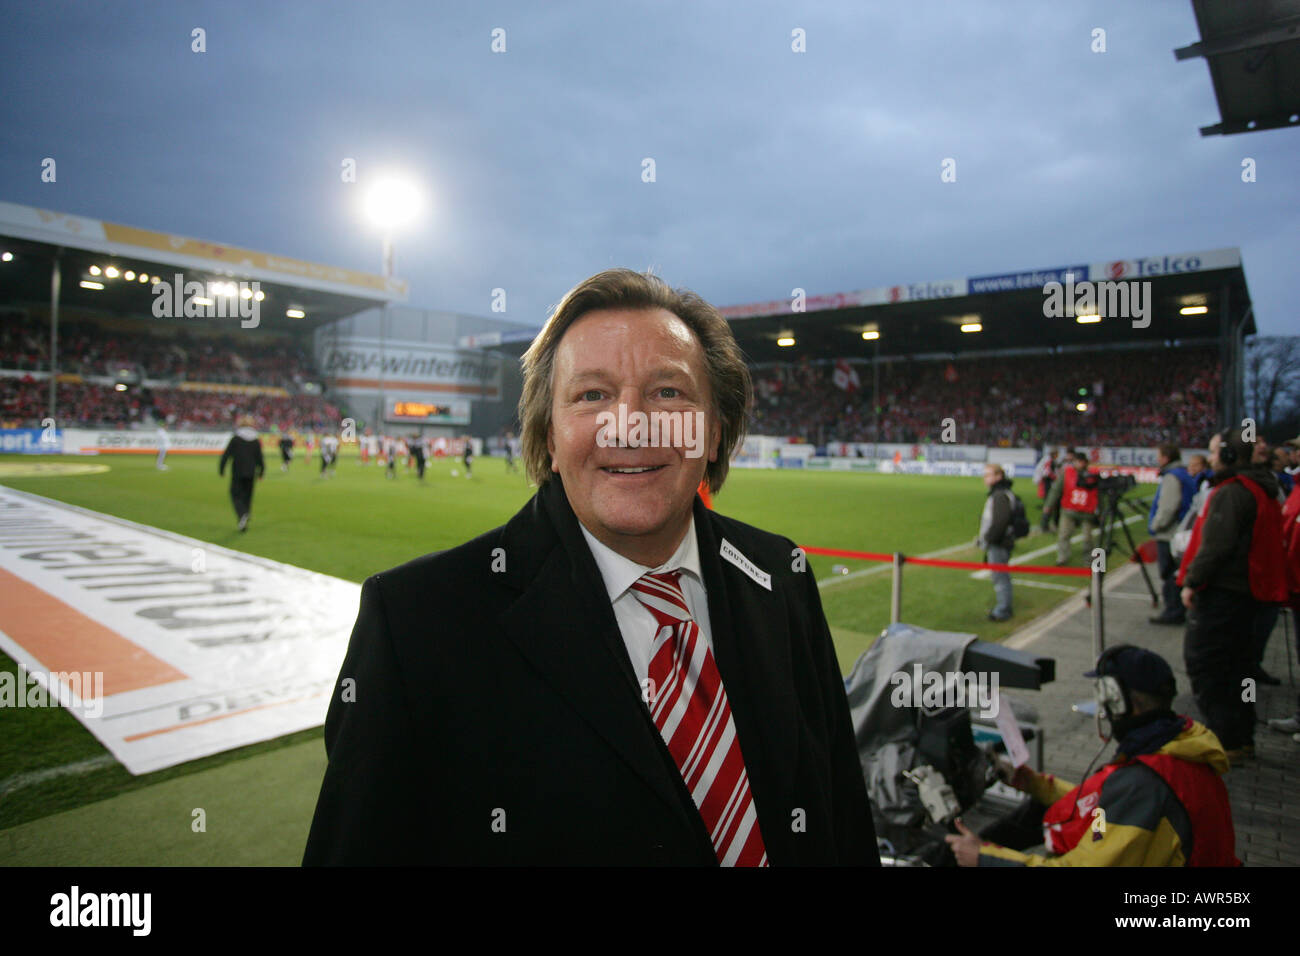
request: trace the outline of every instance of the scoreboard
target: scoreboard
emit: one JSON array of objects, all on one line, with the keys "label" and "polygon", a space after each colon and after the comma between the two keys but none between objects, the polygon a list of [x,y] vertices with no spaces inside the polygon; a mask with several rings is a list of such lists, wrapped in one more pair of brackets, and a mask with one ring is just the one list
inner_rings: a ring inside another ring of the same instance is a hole
[{"label": "scoreboard", "polygon": [[469,402],[436,403],[420,401],[402,400],[389,401],[384,419],[391,422],[430,424],[469,425]]}]

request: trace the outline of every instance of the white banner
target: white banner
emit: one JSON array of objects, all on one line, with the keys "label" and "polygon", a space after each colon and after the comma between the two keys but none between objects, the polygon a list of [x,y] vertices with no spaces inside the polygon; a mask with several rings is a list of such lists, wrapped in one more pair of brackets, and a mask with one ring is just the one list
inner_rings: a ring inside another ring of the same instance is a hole
[{"label": "white banner", "polygon": [[[55,433],[62,437],[61,446],[55,450],[67,454],[146,453],[156,453],[160,445],[160,436],[157,429],[134,431],[106,429],[100,430],[69,428]],[[169,453],[190,454],[221,454],[231,437],[233,432],[191,432],[170,430],[166,432]]]},{"label": "white banner", "polygon": [[[1090,459],[1100,465],[1140,466],[1152,469],[1158,469],[1156,448],[1149,446],[1140,447],[1104,447],[1091,450]],[[1192,455],[1199,454],[1209,458],[1209,449],[1181,449],[1181,462],[1186,465]]]},{"label": "white banner", "polygon": [[421,396],[425,399],[470,396],[494,400],[500,398],[502,386],[502,357],[496,353],[462,350],[419,342],[392,340],[383,341],[365,338],[329,338],[322,343],[317,359],[324,375],[332,379],[334,386],[350,393],[389,393]]},{"label": "white banner", "polygon": [[[0,579],[5,597],[0,604],[0,646],[29,673],[96,673],[103,693],[93,707],[84,699],[70,710],[133,774],[140,774],[322,724],[358,609],[360,585],[15,490],[0,487]],[[22,705],[0,693],[3,706]]]}]

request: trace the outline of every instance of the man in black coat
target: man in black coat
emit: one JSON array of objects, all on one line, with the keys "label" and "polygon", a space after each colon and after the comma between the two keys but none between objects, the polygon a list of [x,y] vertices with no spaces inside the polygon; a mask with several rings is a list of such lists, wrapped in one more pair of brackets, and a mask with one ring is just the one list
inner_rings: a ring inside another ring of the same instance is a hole
[{"label": "man in black coat", "polygon": [[[694,492],[705,473],[714,492],[721,486],[752,395],[747,370],[725,322],[713,307],[652,277],[612,269],[571,290],[524,357],[523,456],[539,492],[507,524],[453,550],[424,557],[370,578],[325,726],[328,764],[303,862],[307,864],[879,864],[870,810],[839,668],[813,576],[794,543],[707,510]],[[669,440],[636,431],[638,414],[664,423],[675,413]]]},{"label": "man in black coat", "polygon": [[259,435],[250,416],[244,416],[239,419],[237,428],[222,454],[219,464],[219,476],[223,476],[227,462],[231,462],[231,476],[230,495],[237,516],[239,532],[245,532],[249,521],[255,480],[260,480],[264,475],[265,469]]}]

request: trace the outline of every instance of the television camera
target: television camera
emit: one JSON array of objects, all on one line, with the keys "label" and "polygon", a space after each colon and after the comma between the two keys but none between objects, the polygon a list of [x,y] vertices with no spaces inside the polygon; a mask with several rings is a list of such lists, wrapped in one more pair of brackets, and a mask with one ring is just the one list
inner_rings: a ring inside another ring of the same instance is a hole
[{"label": "television camera", "polygon": [[1036,689],[1054,680],[1055,660],[981,641],[973,635],[939,632],[900,623],[891,624],[857,661],[845,683],[882,860],[894,866],[941,865],[953,862],[943,837],[954,831],[953,820],[982,803],[991,787],[1016,804],[1022,798],[999,783],[996,756],[1006,748],[988,710],[1009,707],[1025,740],[1037,743],[1041,762],[1041,739],[1030,710],[1000,695],[1001,687]]}]

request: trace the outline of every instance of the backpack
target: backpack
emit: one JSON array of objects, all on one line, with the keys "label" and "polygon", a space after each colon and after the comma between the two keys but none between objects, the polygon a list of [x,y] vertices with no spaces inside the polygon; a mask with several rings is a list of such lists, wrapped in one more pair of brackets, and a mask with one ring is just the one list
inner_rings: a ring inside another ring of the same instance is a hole
[{"label": "backpack", "polygon": [[1015,539],[1027,537],[1030,533],[1030,527],[1023,501],[1013,492],[1007,489],[1006,493],[1010,499],[1011,509],[1011,515],[1009,526]]}]

